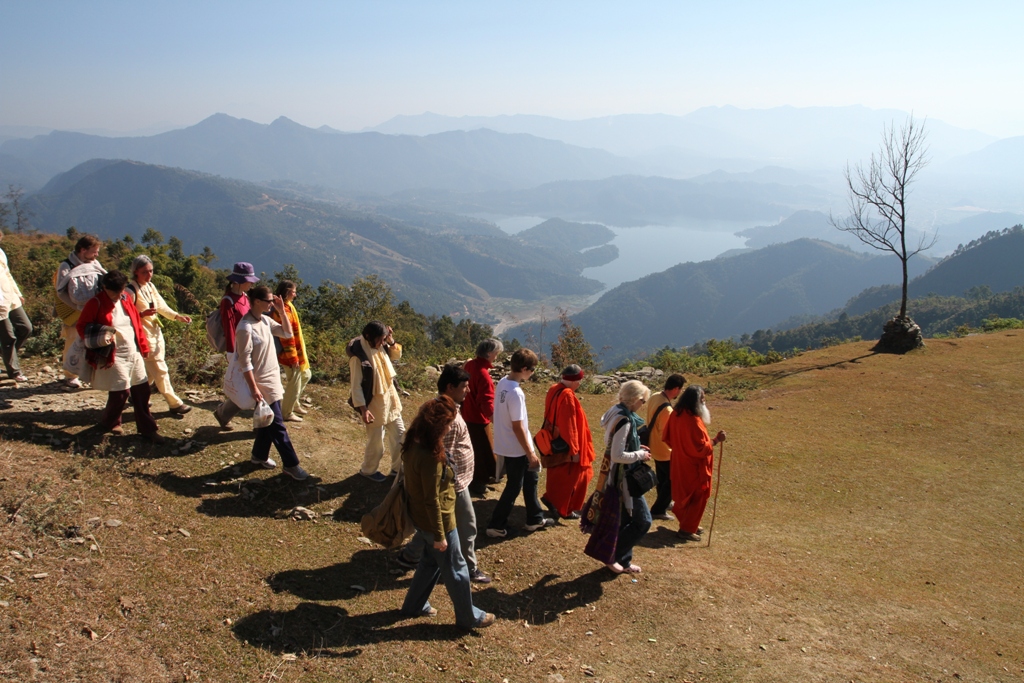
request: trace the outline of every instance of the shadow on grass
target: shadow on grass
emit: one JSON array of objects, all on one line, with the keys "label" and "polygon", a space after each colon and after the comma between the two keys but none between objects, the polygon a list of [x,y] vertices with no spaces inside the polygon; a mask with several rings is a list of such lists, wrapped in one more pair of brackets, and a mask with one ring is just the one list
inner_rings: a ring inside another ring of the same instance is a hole
[{"label": "shadow on grass", "polygon": [[373,592],[397,588],[399,583],[406,584],[413,574],[403,572],[397,575],[390,574],[390,570],[399,567],[391,561],[392,557],[388,550],[376,548],[357,551],[347,561],[320,568],[288,570],[271,575],[266,581],[275,592],[288,593],[307,600],[324,601],[346,600],[360,595],[362,591],[352,588],[354,584]]},{"label": "shadow on grass", "polygon": [[[387,642],[458,640],[468,633],[452,624],[430,619],[412,619],[400,615],[397,609],[353,616],[344,608],[305,601],[289,611],[264,610],[238,620],[234,628],[235,634],[246,643],[276,653],[303,652],[311,656],[340,657],[355,657],[362,653],[362,646]],[[524,620],[532,624],[544,624],[557,621],[563,612],[596,602],[603,594],[603,584],[616,579],[615,575],[601,568],[584,575],[563,581],[555,574],[546,575],[530,587],[512,594],[503,593],[493,586],[473,594],[474,605],[505,619]],[[316,570],[295,570],[276,574],[269,579],[274,590],[313,600],[335,600],[353,597],[356,593],[347,584],[361,575],[365,584],[365,561],[376,562],[386,551],[357,551],[351,561]],[[434,588],[443,592],[443,585]],[[399,622],[413,622],[395,626]]]},{"label": "shadow on grass", "polygon": [[848,364],[856,364],[865,359],[880,355],[880,353],[873,351],[862,355],[830,363],[821,364],[804,367],[797,369],[777,369],[771,372],[765,369],[773,366],[761,366],[758,370],[758,375],[764,379],[766,384],[772,384],[786,378],[798,375],[807,372],[817,370],[821,370],[838,367]]},{"label": "shadow on grass", "polygon": [[[348,610],[336,606],[305,602],[288,611],[264,610],[240,619],[233,628],[237,637],[247,644],[276,653],[305,653],[309,656],[336,658],[350,658],[360,656],[363,647],[370,644],[392,642],[455,640],[465,637],[468,633],[452,624],[439,623],[431,619],[412,619],[400,615],[397,609],[350,617]],[[401,621],[413,622],[396,626]]]}]

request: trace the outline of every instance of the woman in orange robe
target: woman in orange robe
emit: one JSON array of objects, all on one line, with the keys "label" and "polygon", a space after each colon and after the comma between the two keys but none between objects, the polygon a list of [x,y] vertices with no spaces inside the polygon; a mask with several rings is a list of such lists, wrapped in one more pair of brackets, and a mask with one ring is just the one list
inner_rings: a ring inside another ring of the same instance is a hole
[{"label": "woman in orange robe", "polygon": [[571,462],[546,470],[546,489],[541,501],[552,513],[564,518],[577,519],[585,501],[588,487],[593,475],[592,464],[595,458],[592,436],[586,415],[575,393],[582,381],[584,373],[580,365],[568,365],[562,372],[561,380],[550,387],[545,400],[545,420],[553,417],[558,436],[568,443]]},{"label": "woman in orange robe", "polygon": [[725,433],[721,430],[714,439],[710,438],[706,426],[711,420],[706,404],[702,386],[690,385],[681,395],[664,428],[663,438],[671,448],[671,471],[672,495],[675,505],[673,511],[679,523],[678,536],[686,541],[699,541],[702,529],[699,525],[711,492],[714,445],[727,439]]}]

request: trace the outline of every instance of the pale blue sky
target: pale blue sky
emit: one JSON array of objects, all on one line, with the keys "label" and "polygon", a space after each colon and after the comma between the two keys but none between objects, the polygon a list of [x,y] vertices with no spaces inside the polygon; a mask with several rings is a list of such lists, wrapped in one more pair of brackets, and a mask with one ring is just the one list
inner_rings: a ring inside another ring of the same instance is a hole
[{"label": "pale blue sky", "polygon": [[305,125],[353,130],[375,125],[397,114],[493,115],[522,113],[578,118],[625,113],[684,114],[708,104],[744,107],[862,105],[874,108],[896,108],[999,136],[1024,135],[1024,61],[1019,28],[1024,24],[1024,2],[828,2],[485,2],[145,2],[56,2],[44,0],[0,0],[4,36],[0,43],[0,124],[131,130],[162,122],[188,126],[218,111],[265,123],[283,114]]}]

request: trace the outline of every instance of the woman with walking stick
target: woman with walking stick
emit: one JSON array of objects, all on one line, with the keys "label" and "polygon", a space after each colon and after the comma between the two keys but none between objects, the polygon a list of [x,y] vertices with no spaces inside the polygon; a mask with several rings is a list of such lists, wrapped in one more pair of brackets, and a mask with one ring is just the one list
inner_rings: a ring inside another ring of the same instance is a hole
[{"label": "woman with walking stick", "polygon": [[713,468],[714,446],[727,440],[725,432],[721,431],[712,439],[709,435],[706,426],[711,424],[711,417],[705,402],[705,394],[702,386],[692,385],[683,391],[664,428],[663,437],[671,448],[671,469],[672,497],[675,502],[674,513],[679,522],[678,537],[685,541],[700,541],[703,529],[699,525],[711,493]]}]

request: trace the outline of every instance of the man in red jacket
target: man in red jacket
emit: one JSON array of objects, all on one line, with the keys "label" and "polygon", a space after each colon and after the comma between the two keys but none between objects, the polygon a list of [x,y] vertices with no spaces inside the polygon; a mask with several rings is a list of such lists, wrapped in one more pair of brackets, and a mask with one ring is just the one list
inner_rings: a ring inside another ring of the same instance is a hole
[{"label": "man in red jacket", "polygon": [[469,375],[469,397],[461,404],[461,413],[467,425],[474,452],[474,476],[468,488],[472,496],[481,497],[486,495],[486,484],[496,476],[496,462],[493,450],[493,438],[491,432],[491,421],[494,410],[494,383],[489,372],[499,354],[503,353],[503,343],[497,339],[488,339],[480,342],[476,350],[476,357],[465,364],[464,369]]},{"label": "man in red jacket", "polygon": [[572,364],[563,369],[560,381],[550,387],[545,400],[545,420],[551,421],[555,428],[555,433],[568,444],[569,462],[546,470],[546,491],[541,501],[552,513],[564,518],[578,519],[585,500],[588,487],[592,477],[592,464],[595,458],[592,436],[586,415],[576,394],[585,374],[579,365]]}]

